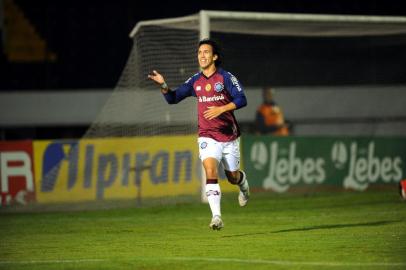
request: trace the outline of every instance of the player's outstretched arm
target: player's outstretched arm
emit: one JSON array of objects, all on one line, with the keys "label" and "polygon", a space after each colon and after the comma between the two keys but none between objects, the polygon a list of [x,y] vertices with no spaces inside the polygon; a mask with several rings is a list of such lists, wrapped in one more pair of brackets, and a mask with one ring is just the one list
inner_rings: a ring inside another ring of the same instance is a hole
[{"label": "player's outstretched arm", "polygon": [[151,72],[153,73],[148,75],[149,80],[150,79],[160,86],[163,95],[168,104],[176,104],[178,103],[187,97],[192,96],[193,94],[193,81],[190,79],[182,85],[173,91],[167,85],[163,76],[155,70]]},{"label": "player's outstretched arm", "polygon": [[151,72],[153,73],[148,75],[148,78],[152,80],[160,86],[161,90],[163,93],[167,93],[169,90],[169,88],[165,81],[164,77],[159,73],[155,70],[154,70]]}]

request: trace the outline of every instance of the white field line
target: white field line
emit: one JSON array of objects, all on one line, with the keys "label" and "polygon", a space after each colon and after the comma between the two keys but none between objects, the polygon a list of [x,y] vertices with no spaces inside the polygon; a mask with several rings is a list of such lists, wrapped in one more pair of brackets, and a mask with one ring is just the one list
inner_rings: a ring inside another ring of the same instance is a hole
[{"label": "white field line", "polygon": [[62,259],[60,260],[32,260],[12,261],[4,261],[0,260],[0,265],[15,264],[13,265],[24,264],[62,264],[77,263],[96,262],[104,262],[108,260],[102,259]]},{"label": "white field line", "polygon": [[[393,266],[406,266],[406,262],[339,262],[317,261],[292,261],[274,260],[252,259],[223,258],[205,257],[138,257],[121,261],[156,261],[160,260],[169,261],[192,261],[233,263],[252,264],[284,265],[285,266],[326,266],[335,267],[364,266],[388,267]],[[45,264],[68,264],[100,262],[115,261],[120,261],[120,259],[110,259],[112,260],[104,259],[63,259],[59,260],[36,260],[14,261],[0,261],[0,265]]]},{"label": "white field line", "polygon": [[186,261],[195,261],[218,262],[232,262],[236,263],[257,264],[265,264],[293,266],[301,265],[306,266],[306,265],[311,266],[406,266],[406,262],[396,262],[392,263],[378,262],[337,262],[315,261],[291,261],[273,260],[251,259],[224,258],[197,257],[169,257],[167,258],[161,258],[159,259]]}]

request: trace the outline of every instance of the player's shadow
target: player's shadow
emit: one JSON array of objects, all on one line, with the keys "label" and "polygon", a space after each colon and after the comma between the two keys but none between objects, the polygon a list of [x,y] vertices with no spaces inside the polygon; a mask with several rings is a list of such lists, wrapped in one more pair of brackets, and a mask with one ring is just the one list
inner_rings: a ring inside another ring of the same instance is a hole
[{"label": "player's shadow", "polygon": [[284,230],[273,231],[270,233],[281,233],[288,232],[307,231],[325,229],[335,229],[340,228],[357,227],[361,227],[378,226],[390,224],[398,222],[401,222],[401,220],[391,220],[389,221],[382,221],[370,222],[360,223],[340,224],[329,224],[323,225],[311,226],[299,228],[286,229]]},{"label": "player's shadow", "polygon": [[389,221],[384,221],[368,222],[360,223],[338,224],[330,224],[311,226],[307,226],[305,227],[288,229],[272,231],[268,232],[262,232],[252,233],[233,235],[228,235],[222,236],[223,238],[232,237],[252,236],[255,235],[262,235],[278,233],[284,233],[293,232],[308,231],[326,229],[335,229],[353,227],[361,227],[378,226],[390,224],[400,222],[402,222],[402,220],[387,220]]}]

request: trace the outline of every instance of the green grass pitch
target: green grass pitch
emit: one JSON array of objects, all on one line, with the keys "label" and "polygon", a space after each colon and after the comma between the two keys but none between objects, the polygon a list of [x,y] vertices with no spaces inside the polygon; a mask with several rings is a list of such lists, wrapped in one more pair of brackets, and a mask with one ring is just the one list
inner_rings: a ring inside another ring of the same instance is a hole
[{"label": "green grass pitch", "polygon": [[0,213],[0,269],[206,269],[402,269],[406,269],[406,202],[400,200],[396,190],[388,191],[378,191],[334,193],[319,193],[311,195],[260,193],[253,193],[247,208],[239,208],[235,194],[223,194],[222,210],[225,227],[222,231],[211,231],[208,227],[211,213],[207,204],[185,203],[176,205],[104,210],[38,213]]}]

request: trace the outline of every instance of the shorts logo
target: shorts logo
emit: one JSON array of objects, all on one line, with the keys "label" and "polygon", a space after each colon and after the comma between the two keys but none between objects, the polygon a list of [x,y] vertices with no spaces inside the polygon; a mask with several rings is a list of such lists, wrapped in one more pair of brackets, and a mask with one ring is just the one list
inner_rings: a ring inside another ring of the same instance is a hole
[{"label": "shorts logo", "polygon": [[224,86],[221,82],[217,82],[217,84],[216,82],[214,88],[217,93],[221,92],[224,88]]},{"label": "shorts logo", "polygon": [[205,149],[207,146],[207,142],[202,142],[200,145],[201,150],[202,149]]},{"label": "shorts logo", "polygon": [[201,86],[200,85],[196,87],[196,91],[200,91],[201,90]]},{"label": "shorts logo", "polygon": [[211,89],[211,84],[206,84],[205,89],[208,93]]}]

